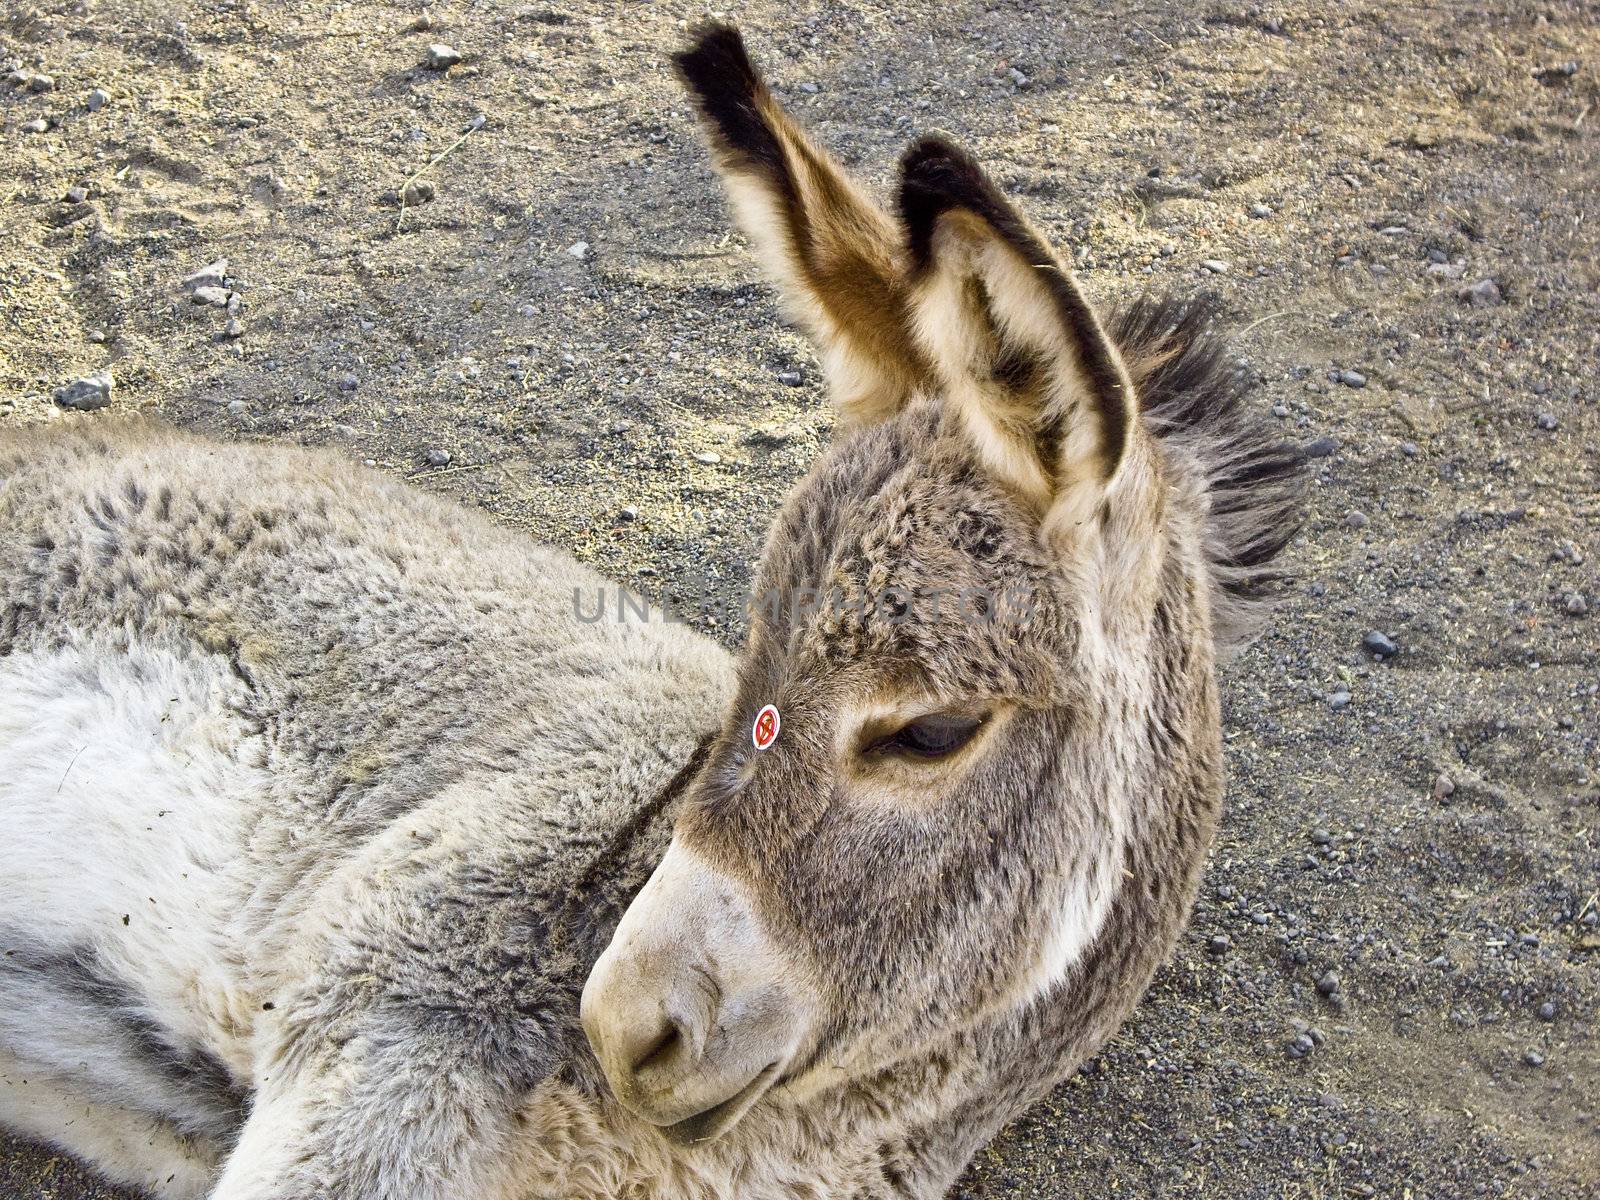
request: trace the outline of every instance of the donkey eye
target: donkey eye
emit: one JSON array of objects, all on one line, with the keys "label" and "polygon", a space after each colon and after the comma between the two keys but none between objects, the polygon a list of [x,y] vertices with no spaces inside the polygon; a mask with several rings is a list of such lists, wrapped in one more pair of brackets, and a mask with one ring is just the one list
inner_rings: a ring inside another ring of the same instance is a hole
[{"label": "donkey eye", "polygon": [[873,746],[872,751],[922,758],[938,758],[947,756],[959,750],[969,742],[984,722],[984,717],[956,714],[929,714],[905,725]]}]

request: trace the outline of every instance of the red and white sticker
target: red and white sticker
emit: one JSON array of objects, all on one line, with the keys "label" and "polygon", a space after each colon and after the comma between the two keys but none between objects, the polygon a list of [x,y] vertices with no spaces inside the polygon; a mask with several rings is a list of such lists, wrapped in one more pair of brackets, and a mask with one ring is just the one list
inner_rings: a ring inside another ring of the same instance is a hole
[{"label": "red and white sticker", "polygon": [[778,735],[781,723],[779,711],[774,705],[768,704],[761,709],[755,719],[752,729],[752,742],[757,750],[765,750],[774,743]]}]

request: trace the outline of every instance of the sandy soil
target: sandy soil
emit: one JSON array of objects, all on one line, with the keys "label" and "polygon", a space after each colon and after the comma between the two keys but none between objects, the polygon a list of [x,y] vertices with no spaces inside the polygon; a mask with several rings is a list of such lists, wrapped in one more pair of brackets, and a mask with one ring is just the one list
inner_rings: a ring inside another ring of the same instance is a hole
[{"label": "sandy soil", "polygon": [[[734,11],[789,104],[878,184],[912,134],[939,126],[969,143],[1077,261],[1089,289],[1108,302],[1145,291],[1215,292],[1288,436],[1318,445],[1311,520],[1293,556],[1301,575],[1271,633],[1227,672],[1230,806],[1190,934],[1133,1021],[1086,1071],[979,1157],[966,1196],[1593,1197],[1600,1193],[1600,623],[1599,215],[1600,15],[1587,3],[1046,5],[908,0],[892,5],[753,0]],[[558,544],[658,597],[694,605],[703,628],[736,642],[737,603],[768,514],[828,438],[831,422],[807,345],[782,326],[724,212],[684,101],[664,63],[694,5],[102,0],[15,2],[0,12],[0,54],[26,81],[0,87],[0,423],[62,420],[53,390],[100,369],[115,379],[111,412],[142,410],[225,437],[328,443]],[[109,1197],[61,1157],[0,1139],[0,1195]],[[223,256],[234,311],[192,303],[182,279]],[[431,200],[401,212],[385,196],[446,150]],[[432,41],[464,56],[445,73],[421,65]],[[1379,662],[1362,649],[1370,630],[1392,636],[1400,652]]]}]

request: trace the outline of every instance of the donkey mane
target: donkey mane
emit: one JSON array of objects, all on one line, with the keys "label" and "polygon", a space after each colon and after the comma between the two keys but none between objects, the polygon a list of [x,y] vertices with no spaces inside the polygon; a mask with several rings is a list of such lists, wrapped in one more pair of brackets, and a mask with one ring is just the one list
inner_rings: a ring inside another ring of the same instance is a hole
[{"label": "donkey mane", "polygon": [[1295,445],[1280,438],[1270,420],[1246,400],[1252,385],[1249,374],[1230,353],[1229,342],[1214,328],[1215,306],[1209,299],[1141,298],[1119,309],[1108,323],[1110,335],[1121,351],[1136,384],[1145,425],[1168,452],[1168,458],[1202,490],[1206,512],[1205,549],[1214,589],[1212,600],[1214,632],[1219,656],[1226,659],[1256,637],[1288,572],[1277,561],[1280,552],[1295,535],[1304,519],[1305,457]]}]

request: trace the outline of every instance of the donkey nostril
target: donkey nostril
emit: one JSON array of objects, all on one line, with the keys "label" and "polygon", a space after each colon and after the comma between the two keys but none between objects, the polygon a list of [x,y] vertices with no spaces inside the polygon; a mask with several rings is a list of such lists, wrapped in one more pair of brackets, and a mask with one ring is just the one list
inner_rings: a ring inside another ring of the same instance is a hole
[{"label": "donkey nostril", "polygon": [[654,1042],[648,1045],[632,1064],[631,1071],[636,1075],[656,1066],[664,1065],[677,1051],[678,1047],[684,1041],[679,1025],[674,1021],[669,1020],[661,1034]]}]

